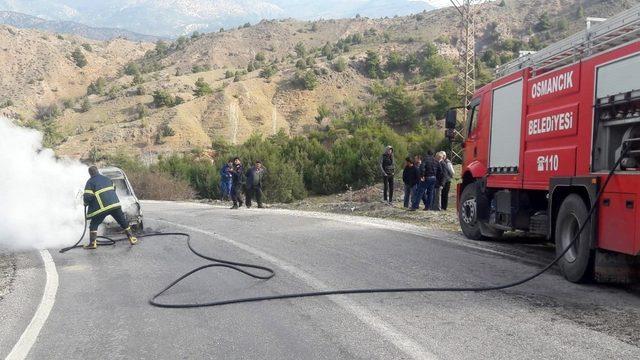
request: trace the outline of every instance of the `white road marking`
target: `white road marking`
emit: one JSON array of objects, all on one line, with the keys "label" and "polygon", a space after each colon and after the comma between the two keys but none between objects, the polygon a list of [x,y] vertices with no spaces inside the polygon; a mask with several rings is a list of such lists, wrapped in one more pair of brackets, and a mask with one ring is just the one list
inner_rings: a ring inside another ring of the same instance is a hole
[{"label": "white road marking", "polygon": [[[327,298],[345,310],[351,313],[377,333],[393,344],[401,351],[412,359],[436,359],[436,356],[424,348],[414,340],[363,307],[345,296],[328,296]],[[194,232],[198,232],[216,238],[261,258],[278,266],[303,281],[309,286],[317,290],[323,290],[330,289],[328,285],[302,270],[290,264],[285,261],[246,244],[238,242],[234,240],[212,232],[181,224],[159,219],[153,219],[156,221],[183,228]]]},{"label": "white road marking", "polygon": [[[295,210],[270,208],[265,210],[259,209],[248,209],[241,212],[243,214],[250,212],[261,212],[268,214],[279,213],[285,215],[310,218],[340,222],[355,225],[377,228],[384,230],[404,233],[418,236],[431,240],[453,244],[487,253],[501,256],[514,260],[521,261],[522,257],[498,250],[491,249],[482,245],[478,245],[450,232],[430,229],[416,225],[390,220],[369,217],[300,210]],[[157,204],[170,204],[185,205],[213,209],[229,209],[225,206],[190,202],[172,202],[152,200],[144,200],[144,203]],[[529,258],[529,261],[543,267],[548,263]]]},{"label": "white road marking", "polygon": [[40,252],[44,265],[46,276],[46,283],[43,295],[40,303],[31,321],[5,360],[21,360],[26,358],[32,347],[35,343],[39,334],[45,323],[53,307],[59,283],[57,271],[53,260],[50,254],[47,250],[41,250]]}]

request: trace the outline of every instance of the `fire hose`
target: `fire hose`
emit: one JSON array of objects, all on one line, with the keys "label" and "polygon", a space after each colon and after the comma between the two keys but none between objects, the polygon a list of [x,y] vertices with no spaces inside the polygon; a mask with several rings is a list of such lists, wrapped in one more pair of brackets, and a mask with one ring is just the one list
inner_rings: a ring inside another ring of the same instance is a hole
[{"label": "fire hose", "polygon": [[[502,290],[515,287],[533,280],[546,272],[561,260],[564,255],[573,247],[591,219],[603,194],[616,170],[629,150],[631,142],[640,142],[640,138],[627,140],[623,143],[621,153],[598,192],[585,219],[580,225],[571,242],[548,264],[534,273],[521,279],[503,284],[474,287],[415,287],[342,289],[260,296],[220,300],[202,303],[164,303],[157,301],[164,293],[188,277],[204,269],[216,267],[222,267],[234,270],[256,279],[267,280],[275,276],[275,271],[269,267],[214,258],[201,253],[194,248],[191,243],[191,234],[179,232],[159,232],[140,235],[138,238],[143,238],[165,236],[182,236],[186,238],[188,248],[195,255],[210,262],[210,263],[196,268],[179,277],[163,289],[151,297],[148,301],[150,305],[163,308],[190,308],[209,307],[233,304],[297,298],[304,298],[337,295],[394,293],[458,292],[482,292]],[[125,238],[112,239],[106,236],[100,236],[99,245],[113,245],[119,242],[129,240]],[[78,247],[86,232],[86,222],[85,228],[81,237],[75,245],[59,251],[63,253]],[[263,274],[254,273],[250,270],[260,270]]]}]

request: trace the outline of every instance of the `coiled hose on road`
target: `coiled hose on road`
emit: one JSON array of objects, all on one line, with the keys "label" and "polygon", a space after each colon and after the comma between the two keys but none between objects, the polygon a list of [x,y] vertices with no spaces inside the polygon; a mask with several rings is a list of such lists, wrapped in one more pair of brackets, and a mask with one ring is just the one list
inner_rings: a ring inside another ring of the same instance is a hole
[{"label": "coiled hose on road", "polygon": [[[249,297],[215,301],[203,303],[184,303],[170,304],[158,302],[157,299],[170,289],[191,275],[205,269],[215,267],[222,267],[232,269],[256,279],[267,280],[275,276],[275,271],[265,266],[236,262],[210,257],[199,252],[192,246],[190,234],[181,232],[151,233],[138,236],[138,238],[165,236],[186,236],[188,249],[197,256],[212,263],[195,268],[179,277],[149,299],[149,305],[164,308],[188,308],[209,307],[233,304],[285,299],[302,298],[337,295],[385,293],[447,292],[483,292],[507,289],[524,284],[540,276],[554,266],[574,245],[584,230],[592,216],[610,180],[629,149],[628,142],[624,142],[622,151],[591,206],[585,220],[581,224],[573,239],[553,261],[533,274],[516,281],[498,285],[492,285],[477,287],[437,287],[373,288],[332,290]],[[100,236],[99,245],[113,245],[117,242],[129,240],[125,238],[114,239],[104,236]],[[59,251],[63,253],[78,247],[86,232],[86,223],[83,234],[76,244]],[[254,273],[249,270],[258,270],[263,271],[264,275]]]}]

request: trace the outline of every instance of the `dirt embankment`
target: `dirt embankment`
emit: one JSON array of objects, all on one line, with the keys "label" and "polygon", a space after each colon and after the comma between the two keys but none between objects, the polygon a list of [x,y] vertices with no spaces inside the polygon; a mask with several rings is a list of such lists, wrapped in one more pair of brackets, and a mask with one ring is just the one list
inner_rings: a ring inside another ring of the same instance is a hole
[{"label": "dirt embankment", "polygon": [[426,211],[420,210],[413,212],[409,211],[403,207],[403,187],[401,183],[395,183],[394,204],[390,205],[382,201],[383,188],[381,184],[376,185],[362,189],[329,196],[311,197],[301,201],[290,204],[277,204],[273,207],[295,210],[327,212],[396,220],[426,227],[430,229],[460,232],[455,206],[455,194],[453,190],[449,192],[449,208],[445,211]]}]

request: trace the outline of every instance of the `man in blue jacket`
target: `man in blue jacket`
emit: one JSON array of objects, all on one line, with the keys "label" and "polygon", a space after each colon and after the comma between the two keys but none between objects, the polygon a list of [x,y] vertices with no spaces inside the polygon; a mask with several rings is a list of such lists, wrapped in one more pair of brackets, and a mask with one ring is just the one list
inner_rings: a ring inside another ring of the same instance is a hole
[{"label": "man in blue jacket", "polygon": [[96,166],[92,166],[88,169],[90,177],[86,184],[83,197],[85,206],[87,206],[87,211],[86,218],[90,220],[90,235],[89,244],[82,246],[86,249],[96,249],[97,245],[98,227],[108,215],[112,216],[116,221],[125,231],[131,245],[137,244],[137,240],[134,236],[125,215],[122,210],[113,182],[107,177],[101,175]]},{"label": "man in blue jacket", "polygon": [[230,159],[222,168],[220,172],[221,179],[220,182],[221,196],[221,200],[231,199],[233,162]]}]

